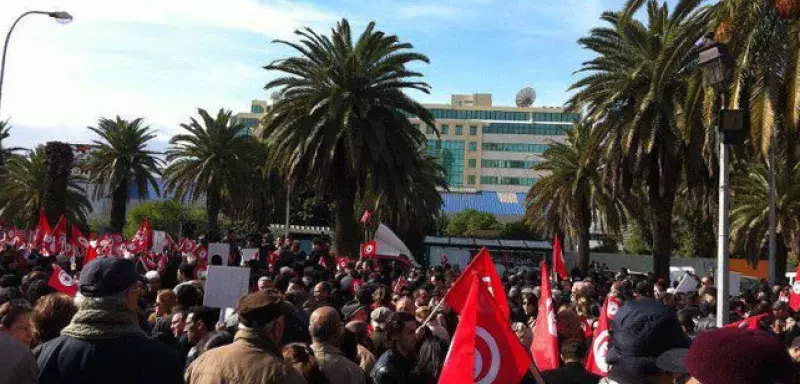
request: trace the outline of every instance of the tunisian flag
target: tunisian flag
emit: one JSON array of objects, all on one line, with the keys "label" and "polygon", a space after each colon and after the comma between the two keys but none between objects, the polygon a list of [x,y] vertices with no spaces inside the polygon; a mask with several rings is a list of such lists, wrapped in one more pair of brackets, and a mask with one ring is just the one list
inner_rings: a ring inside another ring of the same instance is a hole
[{"label": "tunisian flag", "polygon": [[445,302],[459,314],[463,310],[473,279],[479,279],[488,286],[488,290],[497,305],[497,308],[502,312],[503,318],[508,319],[510,311],[505,292],[501,281],[487,248],[483,247],[454,283],[444,298]]},{"label": "tunisian flag", "polygon": [[759,322],[764,318],[771,315],[770,313],[765,313],[760,315],[755,316],[739,321],[725,325],[724,328],[742,328],[751,329],[755,330],[760,329]]},{"label": "tunisian flag", "polygon": [[553,242],[553,261],[554,271],[558,274],[563,281],[569,278],[563,254],[563,252],[559,238],[556,234]]},{"label": "tunisian flag", "polygon": [[606,361],[606,357],[610,339],[609,328],[609,323],[613,320],[620,305],[619,301],[614,296],[607,296],[598,320],[598,326],[594,329],[593,340],[589,349],[586,364],[587,371],[596,375],[604,377],[607,376],[609,367]]},{"label": "tunisian flag", "polygon": [[472,271],[473,276],[470,280],[470,288],[461,312],[461,319],[453,336],[452,343],[440,374],[439,383],[473,383],[492,384],[519,383],[527,372],[531,363],[530,358],[508,325],[508,321],[501,313],[485,284],[480,283],[476,272]]},{"label": "tunisian flag", "polygon": [[48,281],[48,285],[58,291],[68,295],[74,297],[78,289],[77,282],[69,274],[56,264],[53,264],[53,273]]},{"label": "tunisian flag", "polygon": [[32,249],[39,249],[41,246],[46,233],[50,233],[51,229],[43,207],[40,208],[39,223],[35,228],[30,240]]},{"label": "tunisian flag", "polygon": [[534,361],[539,370],[544,371],[552,370],[558,368],[560,363],[557,333],[556,314],[553,306],[552,293],[550,282],[550,278],[547,264],[543,261],[541,264],[541,296],[539,303],[538,316],[533,331],[533,343],[531,347],[531,352]]},{"label": "tunisian flag", "polygon": [[796,275],[795,280],[790,291],[789,304],[793,311],[798,311],[800,308],[800,263],[796,270]]},{"label": "tunisian flag", "polygon": [[138,253],[150,251],[153,243],[153,233],[152,228],[149,221],[149,218],[145,218],[145,219],[140,225],[131,242],[134,246],[129,248],[129,251],[136,253]]},{"label": "tunisian flag", "polygon": [[375,240],[362,244],[361,251],[361,255],[362,259],[366,259],[375,258],[377,255],[376,247],[377,245]]},{"label": "tunisian flag", "polygon": [[43,246],[41,252],[45,256],[54,256],[59,254],[62,250],[63,246],[66,241],[66,219],[63,214],[59,219],[56,225],[52,230],[45,233],[43,239]]}]

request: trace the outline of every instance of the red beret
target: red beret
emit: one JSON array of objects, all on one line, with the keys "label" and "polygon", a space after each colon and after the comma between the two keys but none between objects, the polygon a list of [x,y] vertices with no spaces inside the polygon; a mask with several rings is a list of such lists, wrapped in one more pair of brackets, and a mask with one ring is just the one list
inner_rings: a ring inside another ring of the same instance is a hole
[{"label": "red beret", "polygon": [[763,331],[737,328],[724,328],[701,333],[694,340],[685,359],[687,373],[704,384],[750,384],[754,383],[785,384],[795,383],[795,377],[796,373],[792,362],[783,344],[773,336]]}]

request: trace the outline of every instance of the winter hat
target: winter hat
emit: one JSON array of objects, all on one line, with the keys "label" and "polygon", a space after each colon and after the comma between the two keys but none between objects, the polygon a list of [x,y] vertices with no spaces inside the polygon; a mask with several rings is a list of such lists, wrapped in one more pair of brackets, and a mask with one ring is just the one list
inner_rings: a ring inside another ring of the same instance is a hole
[{"label": "winter hat", "polygon": [[675,348],[689,348],[690,340],[683,332],[679,324],[674,309],[652,300],[627,301],[618,311],[613,321],[612,328],[613,329],[611,347],[608,351],[607,362],[614,367],[636,375],[647,375],[660,372],[656,365],[656,360],[663,352]]},{"label": "winter hat", "polygon": [[782,343],[777,339],[764,331],[736,328],[723,328],[702,333],[696,337],[685,359],[686,369],[694,378],[705,384],[746,384],[751,383],[788,384],[796,382],[796,373],[793,364]]}]

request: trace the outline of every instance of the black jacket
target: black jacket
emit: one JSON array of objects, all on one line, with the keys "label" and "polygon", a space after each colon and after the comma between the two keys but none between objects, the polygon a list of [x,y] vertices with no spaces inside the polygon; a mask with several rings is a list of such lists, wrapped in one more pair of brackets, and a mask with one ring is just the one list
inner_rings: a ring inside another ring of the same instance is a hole
[{"label": "black jacket", "polygon": [[57,383],[62,384],[91,384],[98,383],[133,384],[182,383],[183,364],[177,352],[157,341],[144,337],[132,336],[104,341],[90,342],[67,336],[61,336],[39,346],[33,351],[37,361],[37,381],[41,384]]},{"label": "black jacket", "polygon": [[601,377],[589,374],[581,363],[567,363],[557,369],[549,371],[542,372],[542,377],[546,383],[551,384],[597,384]]},{"label": "black jacket", "polygon": [[391,349],[380,356],[373,369],[370,375],[374,384],[407,384],[411,383],[411,372],[414,367],[411,362],[401,355],[395,354]]}]

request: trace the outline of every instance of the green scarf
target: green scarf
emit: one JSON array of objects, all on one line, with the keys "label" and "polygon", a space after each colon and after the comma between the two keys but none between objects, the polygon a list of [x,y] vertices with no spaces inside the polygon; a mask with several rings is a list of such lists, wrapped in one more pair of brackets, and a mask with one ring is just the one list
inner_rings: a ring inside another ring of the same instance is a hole
[{"label": "green scarf", "polygon": [[70,336],[81,340],[92,341],[109,340],[123,337],[136,336],[147,337],[137,323],[137,315],[119,301],[100,298],[84,300],[79,306],[78,311],[72,319],[69,325],[61,331],[61,335]]}]

